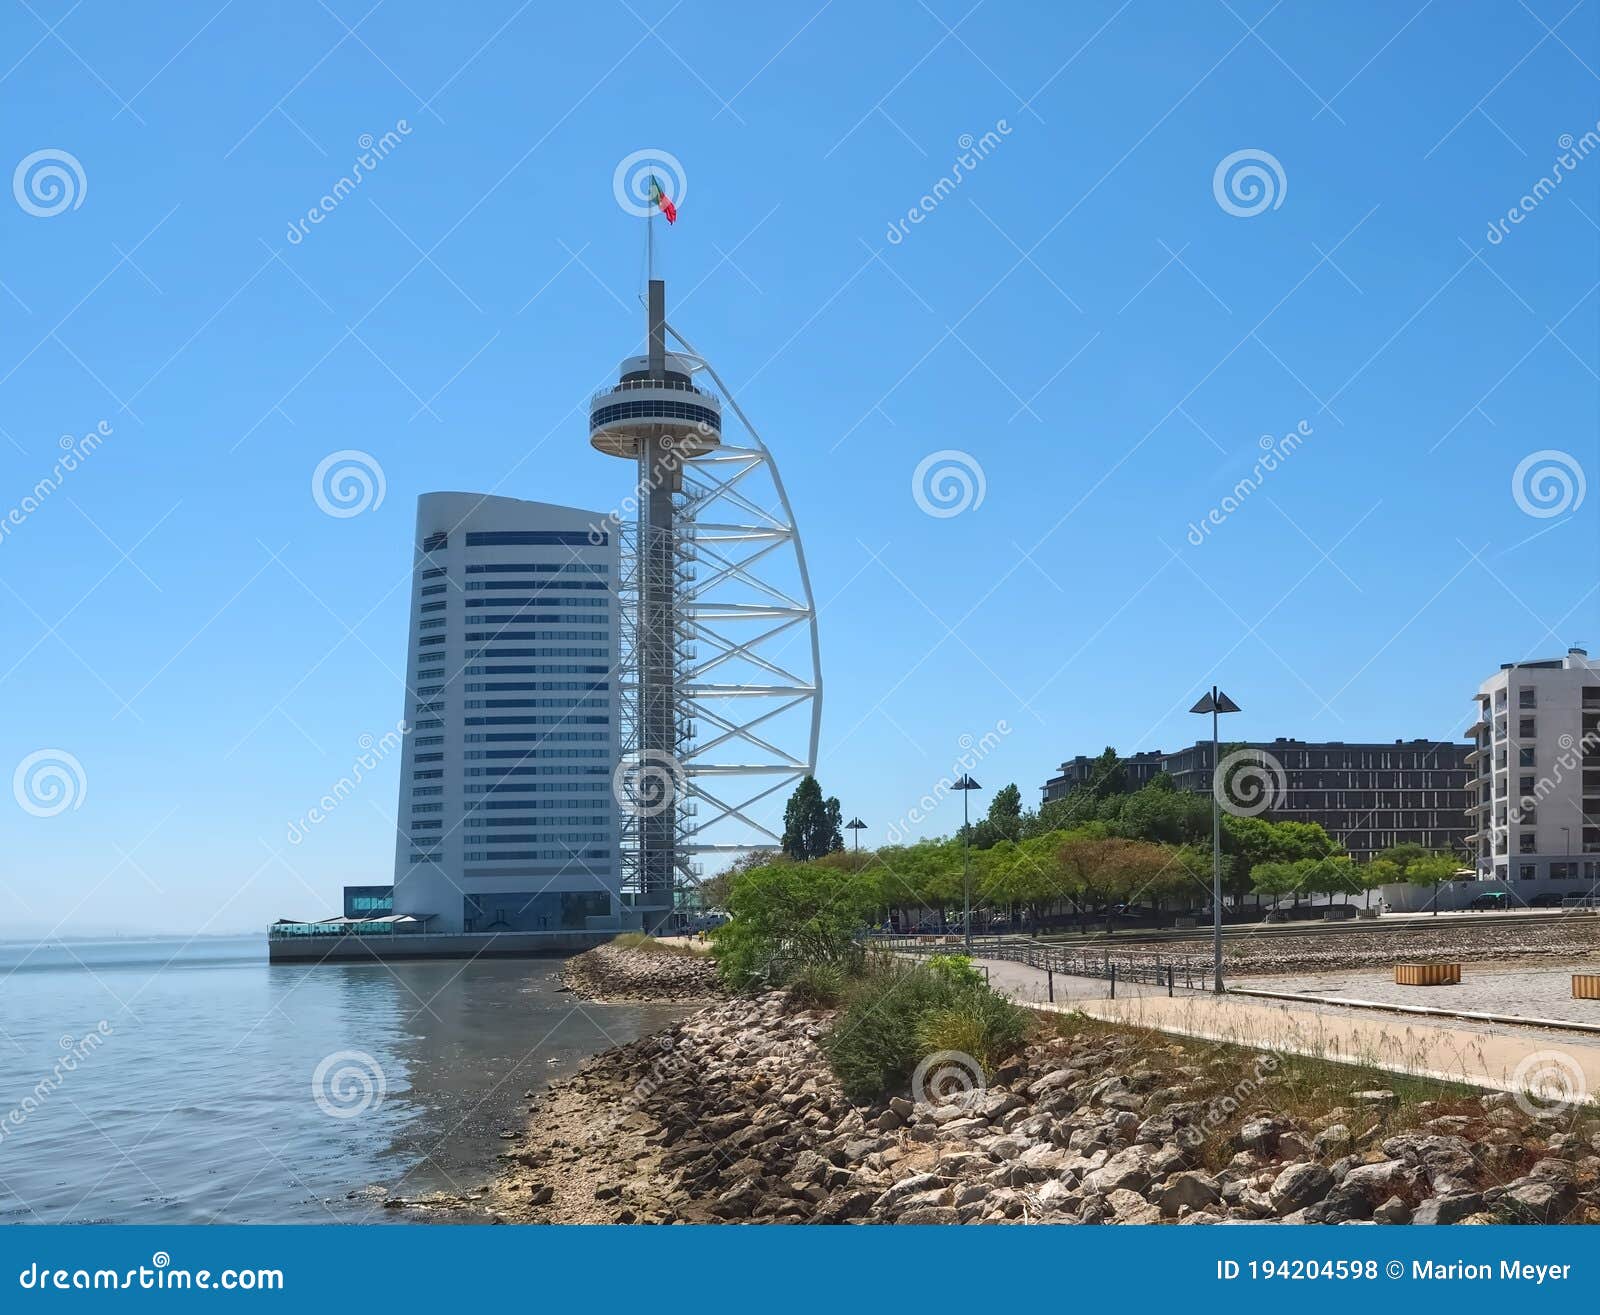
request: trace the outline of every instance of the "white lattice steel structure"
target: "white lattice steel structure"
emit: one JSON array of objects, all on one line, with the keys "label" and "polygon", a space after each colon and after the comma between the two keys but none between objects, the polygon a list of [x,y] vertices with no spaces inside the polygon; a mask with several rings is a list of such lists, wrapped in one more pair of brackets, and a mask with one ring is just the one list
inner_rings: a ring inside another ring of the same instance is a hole
[{"label": "white lattice steel structure", "polygon": [[[704,857],[775,848],[780,843],[779,808],[790,787],[815,770],[822,704],[820,645],[803,546],[778,469],[768,449],[717,372],[664,317],[664,284],[650,281],[649,355],[623,361],[618,385],[594,396],[590,419],[591,441],[598,450],[637,462],[637,518],[621,526],[621,603],[622,763],[617,775],[622,813],[622,882],[651,927],[661,922],[677,894],[699,882]],[[740,444],[723,443],[723,405],[732,410],[745,434]],[[702,373],[714,383],[721,396],[695,382]],[[683,350],[667,351],[669,335]]]}]

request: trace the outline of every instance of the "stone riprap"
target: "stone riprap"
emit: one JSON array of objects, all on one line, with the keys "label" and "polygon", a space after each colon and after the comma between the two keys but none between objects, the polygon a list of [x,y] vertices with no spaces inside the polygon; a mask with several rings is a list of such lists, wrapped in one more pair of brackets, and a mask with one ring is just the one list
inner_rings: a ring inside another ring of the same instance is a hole
[{"label": "stone riprap", "polygon": [[722,994],[714,961],[708,954],[682,953],[664,949],[642,950],[603,945],[567,961],[562,968],[563,983],[569,990],[587,999],[610,1002],[704,1001],[717,998]]},{"label": "stone riprap", "polygon": [[1036,1040],[977,1094],[948,1104],[917,1103],[903,1095],[865,1104],[845,1098],[818,1047],[833,1019],[826,1011],[797,1010],[783,991],[706,1008],[674,1028],[598,1056],[542,1097],[487,1203],[502,1219],[529,1222],[979,1223],[1462,1222],[1600,1222],[1600,1124],[1567,1111],[1532,1113],[1507,1094],[1465,1096],[1412,1106],[1402,1128],[1393,1090],[1357,1090],[1309,1123],[1295,1120],[1273,1103],[1284,1078],[1259,1062],[1240,1086],[1239,1059],[1106,1027]]}]

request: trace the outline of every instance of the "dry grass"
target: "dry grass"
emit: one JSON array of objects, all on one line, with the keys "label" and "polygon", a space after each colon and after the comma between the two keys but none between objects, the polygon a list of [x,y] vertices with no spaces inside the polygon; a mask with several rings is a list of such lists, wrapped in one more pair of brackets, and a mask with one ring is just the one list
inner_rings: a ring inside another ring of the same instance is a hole
[{"label": "dry grass", "polygon": [[665,942],[643,933],[632,932],[619,935],[609,943],[613,948],[648,953],[670,954],[685,957],[699,957],[710,953],[710,946],[702,947]]},{"label": "dry grass", "polygon": [[[1111,1022],[1076,1013],[1038,1015],[1037,1039],[1059,1037],[1075,1043],[1110,1044],[1119,1051],[1117,1070],[1149,1071],[1144,1089],[1182,1088],[1172,1099],[1197,1103],[1206,1111],[1197,1158],[1213,1172],[1225,1166],[1236,1152],[1239,1127],[1254,1116],[1286,1116],[1300,1128],[1315,1130],[1340,1122],[1348,1127],[1356,1145],[1370,1146],[1446,1115],[1471,1120],[1460,1134],[1474,1142],[1490,1132],[1480,1088],[1435,1077],[1397,1073],[1350,1057],[1337,1059],[1226,1041],[1191,1039],[1124,1022]],[[1590,1105],[1577,1110],[1563,1129],[1589,1136],[1600,1130],[1600,1111]],[[1526,1171],[1543,1154],[1536,1145],[1528,1145],[1502,1169],[1508,1179]],[[1394,1101],[1377,1105],[1355,1101],[1355,1093],[1374,1090],[1394,1092]],[[1526,1133],[1524,1143],[1555,1129]],[[1160,1101],[1146,1112],[1159,1112]]]}]

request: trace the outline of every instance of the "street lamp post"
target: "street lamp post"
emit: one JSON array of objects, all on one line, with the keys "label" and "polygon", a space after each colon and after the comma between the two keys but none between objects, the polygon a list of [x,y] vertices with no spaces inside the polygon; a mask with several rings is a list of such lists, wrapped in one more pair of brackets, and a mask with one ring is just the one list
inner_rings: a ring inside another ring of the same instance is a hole
[{"label": "street lamp post", "polygon": [[858,817],[854,817],[849,822],[845,824],[845,828],[851,830],[855,833],[853,837],[855,853],[859,854],[859,834],[860,830],[865,829],[867,824]]},{"label": "street lamp post", "polygon": [[1220,714],[1239,712],[1240,707],[1214,685],[1209,692],[1189,710],[1197,714],[1210,713],[1212,719],[1213,815],[1213,948],[1214,992],[1220,994],[1224,990],[1222,972],[1222,930],[1220,862],[1220,801],[1222,782],[1220,777],[1218,721]]},{"label": "street lamp post", "polygon": [[969,958],[972,951],[970,872],[970,831],[969,792],[983,788],[968,774],[964,774],[951,788],[963,792],[963,898],[964,904],[963,925],[964,947]]}]

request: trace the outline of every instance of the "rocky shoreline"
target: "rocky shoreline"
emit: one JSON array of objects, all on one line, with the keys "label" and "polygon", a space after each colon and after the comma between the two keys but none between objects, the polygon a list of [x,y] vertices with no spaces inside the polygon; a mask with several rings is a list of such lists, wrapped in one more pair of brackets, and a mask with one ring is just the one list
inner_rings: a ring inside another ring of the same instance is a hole
[{"label": "rocky shoreline", "polygon": [[1539,1110],[1510,1096],[1457,1094],[1402,1106],[1391,1089],[1354,1091],[1313,1117],[1297,1116],[1289,1078],[1269,1052],[1255,1057],[1241,1078],[1240,1052],[1081,1021],[1061,1023],[1066,1035],[1040,1035],[989,1082],[953,1101],[852,1103],[840,1091],[817,1044],[833,1021],[829,1011],[799,1009],[783,991],[706,1007],[673,1028],[597,1056],[541,1098],[485,1204],[506,1221],[538,1223],[1290,1223],[1600,1222],[1600,1126],[1590,1114]]},{"label": "rocky shoreline", "polygon": [[716,999],[722,995],[715,963],[709,954],[686,953],[664,948],[645,950],[603,945],[570,959],[561,968],[564,988],[586,999],[607,1002],[698,1002]]}]

